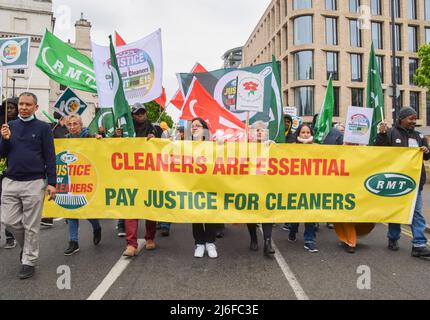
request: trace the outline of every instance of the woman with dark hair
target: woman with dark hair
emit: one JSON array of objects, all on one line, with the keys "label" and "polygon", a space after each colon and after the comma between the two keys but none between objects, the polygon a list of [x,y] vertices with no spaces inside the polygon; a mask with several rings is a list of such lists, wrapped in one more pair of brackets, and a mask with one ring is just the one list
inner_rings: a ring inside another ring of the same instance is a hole
[{"label": "woman with dark hair", "polygon": [[[319,252],[316,246],[316,240],[315,223],[305,223],[305,229],[304,236],[305,244],[304,248],[310,252],[313,253]],[[314,133],[312,127],[306,124],[302,124],[296,131],[296,143],[301,144],[313,144],[314,137]],[[296,235],[298,231],[299,227],[299,223],[291,223],[290,226],[290,231],[288,241],[293,242],[297,241]]]},{"label": "woman with dark hair", "polygon": [[[218,254],[215,245],[217,228],[218,224],[192,224],[192,229],[196,247],[194,257],[199,258],[203,258],[205,251],[207,251],[210,258],[217,258]],[[196,118],[192,120],[190,140],[195,141],[210,141],[210,135],[208,126],[206,122],[201,118]]]}]

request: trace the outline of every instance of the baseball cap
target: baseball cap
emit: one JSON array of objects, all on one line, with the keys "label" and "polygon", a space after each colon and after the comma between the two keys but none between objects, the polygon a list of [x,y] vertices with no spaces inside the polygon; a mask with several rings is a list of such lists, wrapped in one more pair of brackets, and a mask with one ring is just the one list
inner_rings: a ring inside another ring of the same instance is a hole
[{"label": "baseball cap", "polygon": [[142,109],[146,112],[146,109],[144,105],[140,103],[137,103],[133,105],[132,109],[132,113],[135,113]]}]

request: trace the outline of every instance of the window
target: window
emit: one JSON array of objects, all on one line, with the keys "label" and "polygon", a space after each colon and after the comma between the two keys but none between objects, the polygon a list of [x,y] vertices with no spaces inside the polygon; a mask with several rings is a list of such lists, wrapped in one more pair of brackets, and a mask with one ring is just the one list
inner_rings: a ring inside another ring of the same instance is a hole
[{"label": "window", "polygon": [[329,45],[338,45],[337,32],[337,19],[335,18],[326,18],[326,44]]},{"label": "window", "polygon": [[424,0],[424,19],[426,20],[430,20],[430,0]]},{"label": "window", "polygon": [[313,31],[312,16],[302,16],[295,19],[294,20],[294,45],[309,44],[313,43]]},{"label": "window", "polygon": [[429,44],[430,42],[430,28],[425,28],[425,40],[426,44]]},{"label": "window", "polygon": [[415,26],[409,26],[408,29],[409,34],[408,37],[409,51],[413,52],[417,52],[418,50],[418,44],[417,29],[419,29]]},{"label": "window", "polygon": [[350,45],[353,47],[361,47],[361,32],[358,20],[350,20]]},{"label": "window", "polygon": [[414,77],[415,73],[419,66],[419,61],[418,59],[410,58],[409,61],[409,84],[415,86],[417,85],[414,80]]},{"label": "window", "polygon": [[382,31],[382,23],[378,22],[373,22],[371,23],[372,39],[375,49],[383,49],[383,43],[382,38],[383,40]]},{"label": "window", "polygon": [[371,14],[376,16],[377,15],[382,15],[381,4],[381,0],[372,0],[371,3]]},{"label": "window", "polygon": [[396,105],[398,106],[399,110],[403,107],[403,101],[404,91],[402,90],[401,89],[399,97],[396,100]]},{"label": "window", "polygon": [[294,10],[301,9],[311,9],[312,7],[312,0],[294,0],[293,4],[293,8]]},{"label": "window", "polygon": [[308,51],[304,51],[296,52],[294,55],[294,79],[297,80],[311,80],[314,78],[313,69],[313,51],[307,50]]},{"label": "window", "polygon": [[364,90],[360,88],[352,88],[351,91],[351,105],[357,107],[364,107],[363,98],[363,94]]},{"label": "window", "polygon": [[[395,48],[397,51],[401,51],[402,47],[401,44],[401,26],[397,24],[395,26]],[[392,28],[390,26],[390,35],[391,33]]]},{"label": "window", "polygon": [[411,19],[416,20],[417,18],[417,9],[416,0],[408,0],[408,18]]},{"label": "window", "polygon": [[381,82],[384,83],[384,56],[376,56],[376,58],[378,65],[380,74]]},{"label": "window", "polygon": [[349,0],[349,11],[353,13],[358,13],[359,11],[360,4],[360,0]]},{"label": "window", "polygon": [[402,65],[402,58],[396,57],[395,60],[395,69],[396,77],[395,77],[397,85],[398,84],[402,84],[403,82]]},{"label": "window", "polygon": [[337,10],[337,0],[325,0],[325,8],[326,10],[330,10],[334,11]]},{"label": "window", "polygon": [[360,54],[351,54],[351,81],[362,81],[362,55]]},{"label": "window", "polygon": [[334,111],[333,116],[338,117],[340,116],[340,104],[339,100],[340,94],[340,88],[338,87],[334,87]]},{"label": "window", "polygon": [[414,109],[417,113],[417,117],[419,120],[420,116],[420,92],[416,92],[412,91],[410,93],[410,107]]},{"label": "window", "polygon": [[338,57],[338,53],[336,52],[327,52],[326,55],[327,55],[326,59],[327,77],[327,81],[330,77],[330,75],[332,75],[332,79],[335,80],[339,80]]},{"label": "window", "polygon": [[314,114],[314,88],[312,87],[297,87],[299,88],[295,88],[295,104],[298,109],[299,115],[302,116],[313,116]]},{"label": "window", "polygon": [[[400,0],[393,0],[394,2],[394,15],[396,18],[400,18],[400,14],[401,10],[400,9]],[[389,1],[390,5],[390,17],[391,15],[391,5],[392,1]]]}]

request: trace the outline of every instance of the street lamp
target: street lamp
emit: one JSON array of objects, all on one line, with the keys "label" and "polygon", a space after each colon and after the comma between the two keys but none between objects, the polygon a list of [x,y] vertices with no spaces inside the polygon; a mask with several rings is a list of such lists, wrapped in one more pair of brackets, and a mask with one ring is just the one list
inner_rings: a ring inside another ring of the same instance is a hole
[{"label": "street lamp", "polygon": [[398,111],[397,108],[397,84],[396,57],[396,38],[395,29],[396,31],[395,24],[395,0],[391,0],[391,9],[392,39],[392,90],[393,88],[392,97],[392,107],[393,121],[393,125],[395,125],[397,118]]}]

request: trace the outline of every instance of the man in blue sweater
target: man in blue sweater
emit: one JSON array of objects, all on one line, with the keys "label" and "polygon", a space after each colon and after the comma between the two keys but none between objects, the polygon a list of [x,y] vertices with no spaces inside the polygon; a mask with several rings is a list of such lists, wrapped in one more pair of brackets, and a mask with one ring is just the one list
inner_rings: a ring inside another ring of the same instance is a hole
[{"label": "man in blue sweater", "polygon": [[34,273],[39,254],[39,236],[41,216],[46,190],[49,196],[49,200],[54,200],[56,192],[56,162],[53,135],[49,125],[35,118],[35,113],[38,108],[37,98],[34,94],[26,92],[20,95],[18,106],[19,118],[1,126],[0,157],[7,157],[7,167],[2,184],[1,207],[2,220],[8,229],[12,232],[22,249],[20,259],[22,264],[19,274],[19,279],[26,279],[32,277]]}]

